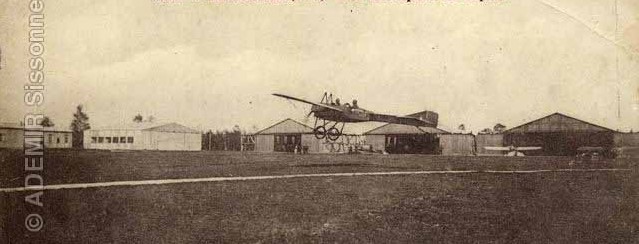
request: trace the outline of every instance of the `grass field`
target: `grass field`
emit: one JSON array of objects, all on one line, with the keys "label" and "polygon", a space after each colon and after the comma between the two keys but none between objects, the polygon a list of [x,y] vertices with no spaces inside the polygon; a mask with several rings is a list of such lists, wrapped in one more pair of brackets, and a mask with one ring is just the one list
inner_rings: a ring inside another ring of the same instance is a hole
[{"label": "grass field", "polygon": [[[24,192],[0,193],[0,243],[40,241],[59,243],[159,243],[255,242],[276,243],[286,242],[393,243],[403,242],[429,243],[639,243],[639,174],[635,161],[628,159],[590,162],[558,157],[507,158],[503,157],[453,157],[410,155],[314,155],[158,152],[51,151],[46,156],[44,178],[48,184],[223,176],[279,175],[307,173],[443,170],[519,170],[573,168],[627,168],[632,170],[613,172],[554,172],[527,174],[504,174],[484,173],[388,176],[327,177],[139,186],[127,186],[81,189],[50,190],[44,193],[44,208],[25,207]],[[20,186],[24,178],[22,154],[14,151],[4,151],[1,158],[0,187]],[[30,234],[24,230],[24,217],[31,211],[41,212],[46,223],[42,232]]]}]

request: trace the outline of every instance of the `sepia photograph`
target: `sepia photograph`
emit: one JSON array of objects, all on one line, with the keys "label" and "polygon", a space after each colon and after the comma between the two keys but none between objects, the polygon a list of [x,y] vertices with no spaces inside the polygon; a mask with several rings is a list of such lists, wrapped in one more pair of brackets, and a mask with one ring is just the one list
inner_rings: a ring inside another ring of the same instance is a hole
[{"label": "sepia photograph", "polygon": [[97,1],[1,0],[0,5],[0,243],[639,243],[639,0],[109,0]]}]

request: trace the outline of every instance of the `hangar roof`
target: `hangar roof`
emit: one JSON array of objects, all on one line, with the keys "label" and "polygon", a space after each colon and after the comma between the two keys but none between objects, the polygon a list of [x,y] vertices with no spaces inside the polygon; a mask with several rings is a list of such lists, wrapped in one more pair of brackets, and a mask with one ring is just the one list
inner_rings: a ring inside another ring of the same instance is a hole
[{"label": "hangar roof", "polygon": [[300,134],[313,133],[313,128],[310,127],[304,124],[289,118],[286,119],[255,133],[256,134]]},{"label": "hangar roof", "polygon": [[136,123],[130,122],[132,123],[126,123],[112,124],[104,126],[92,126],[90,130],[107,130],[126,131],[140,131],[146,129],[155,127],[159,125],[160,124],[147,122]]},{"label": "hangar roof", "polygon": [[399,134],[423,134],[427,133],[436,134],[445,134],[450,133],[441,129],[430,127],[418,127],[409,125],[395,124],[386,124],[371,130],[364,133],[364,135],[376,135]]},{"label": "hangar roof", "polygon": [[161,124],[155,123],[143,122],[141,123],[136,123],[122,124],[106,126],[91,128],[90,130],[98,131],[102,130],[125,131],[156,131],[161,132],[184,133],[195,133],[199,134],[200,132],[196,130],[182,125],[177,123],[171,123]]},{"label": "hangar roof", "polygon": [[148,128],[142,130],[147,131],[168,132],[175,133],[186,133],[199,134],[200,132],[194,129],[181,125],[177,123],[168,123],[170,124],[166,124]]},{"label": "hangar roof", "polygon": [[[18,123],[0,123],[0,129],[5,129],[24,130],[25,126]],[[71,133],[72,131],[68,129],[61,128],[61,127],[56,126],[54,127],[44,127],[43,126],[42,131],[49,132]],[[30,129],[33,130],[35,129]]]},{"label": "hangar roof", "polygon": [[507,130],[503,133],[515,133],[538,132],[614,132],[614,130],[601,126],[597,125],[556,112],[552,114],[516,127]]}]

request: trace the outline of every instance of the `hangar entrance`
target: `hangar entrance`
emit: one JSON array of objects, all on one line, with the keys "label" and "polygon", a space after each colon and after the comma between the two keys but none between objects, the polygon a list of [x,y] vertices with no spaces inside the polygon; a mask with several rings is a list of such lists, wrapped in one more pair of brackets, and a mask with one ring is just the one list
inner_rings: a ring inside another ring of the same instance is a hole
[{"label": "hangar entrance", "polygon": [[396,154],[439,154],[439,138],[434,134],[428,134],[406,134],[386,135],[385,148],[387,153]]},{"label": "hangar entrance", "polygon": [[281,134],[279,135],[274,135],[274,151],[279,152],[294,152],[296,146],[300,147],[301,149],[301,134]]},{"label": "hangar entrance", "polygon": [[527,152],[527,155],[533,156],[537,155],[558,156],[574,156],[578,154],[578,148],[583,147],[595,147],[610,148],[614,142],[614,134],[610,132],[595,132],[589,133],[583,132],[561,133],[554,132],[556,133],[538,133],[506,134],[504,140],[504,145],[529,146],[541,146],[542,150]]}]

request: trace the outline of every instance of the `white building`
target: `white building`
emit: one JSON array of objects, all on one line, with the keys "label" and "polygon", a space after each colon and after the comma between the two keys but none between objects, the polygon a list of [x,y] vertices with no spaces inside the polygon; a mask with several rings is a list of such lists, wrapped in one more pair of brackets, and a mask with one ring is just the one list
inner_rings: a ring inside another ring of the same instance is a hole
[{"label": "white building", "polygon": [[[0,148],[7,148],[22,149],[24,144],[24,134],[25,130],[23,126],[16,124],[2,123],[0,126]],[[72,131],[54,127],[46,127],[42,129],[43,137],[44,148],[72,148]],[[35,132],[40,130],[31,130]]]},{"label": "white building", "polygon": [[176,123],[171,123],[160,125],[144,123],[134,124],[134,125],[110,127],[91,129],[84,132],[84,148],[89,149],[122,150],[156,150],[179,151],[200,151],[202,146],[202,136],[201,132]]}]

